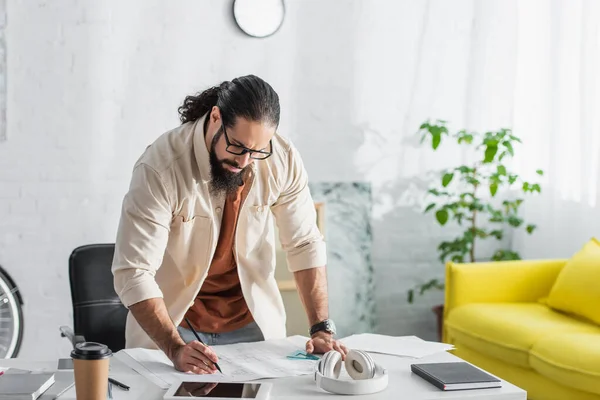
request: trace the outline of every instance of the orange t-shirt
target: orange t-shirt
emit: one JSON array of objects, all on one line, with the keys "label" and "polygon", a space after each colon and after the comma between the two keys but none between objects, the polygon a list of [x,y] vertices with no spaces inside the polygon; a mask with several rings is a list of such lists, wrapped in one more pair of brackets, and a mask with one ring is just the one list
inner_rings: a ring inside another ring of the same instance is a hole
[{"label": "orange t-shirt", "polygon": [[193,327],[199,332],[216,333],[232,331],[242,327],[254,320],[248,308],[243,295],[238,274],[236,261],[233,252],[234,239],[237,223],[239,208],[243,198],[244,186],[240,186],[236,192],[228,195],[225,201],[219,238],[208,274],[193,304],[184,316],[189,319]]}]

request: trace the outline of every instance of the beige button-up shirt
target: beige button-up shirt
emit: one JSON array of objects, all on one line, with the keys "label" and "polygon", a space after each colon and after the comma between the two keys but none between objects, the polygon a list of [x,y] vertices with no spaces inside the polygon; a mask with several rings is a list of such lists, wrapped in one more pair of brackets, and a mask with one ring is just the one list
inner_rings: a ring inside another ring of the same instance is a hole
[{"label": "beige button-up shirt", "polygon": [[[210,163],[203,130],[204,117],[194,122],[188,122],[162,135],[146,149],[134,166],[130,187],[124,198],[118,231],[112,268],[115,289],[125,307],[150,298],[163,297],[170,316],[175,325],[179,325],[200,289],[207,274],[217,244],[225,196],[215,197],[210,192]],[[308,178],[299,153],[289,140],[277,134],[272,139],[273,154],[265,160],[255,160],[251,168],[249,193],[241,207],[235,236],[234,249],[242,291],[250,311],[266,339],[286,337],[286,316],[281,296],[274,278],[275,260],[275,237],[274,222],[277,223],[281,245],[286,254],[289,271],[294,271],[326,265],[326,246],[323,237],[316,224],[316,212],[308,185]],[[129,312],[126,324],[126,347],[140,347],[156,349],[157,347]]]}]

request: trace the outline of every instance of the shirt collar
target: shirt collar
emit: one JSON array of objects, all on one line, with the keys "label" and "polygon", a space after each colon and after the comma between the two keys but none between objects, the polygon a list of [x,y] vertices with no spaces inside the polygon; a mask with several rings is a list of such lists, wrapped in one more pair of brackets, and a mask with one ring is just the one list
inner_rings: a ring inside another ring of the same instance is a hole
[{"label": "shirt collar", "polygon": [[206,144],[204,132],[204,124],[207,114],[205,114],[194,123],[193,130],[194,128],[193,137],[194,152],[199,170],[201,179],[204,183],[208,183],[211,179],[209,153]]}]

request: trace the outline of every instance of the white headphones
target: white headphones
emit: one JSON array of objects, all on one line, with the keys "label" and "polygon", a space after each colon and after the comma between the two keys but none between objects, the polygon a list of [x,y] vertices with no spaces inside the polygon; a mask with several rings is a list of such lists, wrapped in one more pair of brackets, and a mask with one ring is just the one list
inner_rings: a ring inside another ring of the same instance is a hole
[{"label": "white headphones", "polygon": [[347,355],[345,361],[345,367],[346,371],[352,380],[339,379],[341,369],[342,361],[341,353],[333,350],[324,354],[317,366],[315,373],[315,379],[317,387],[326,391],[337,394],[356,395],[370,394],[382,391],[388,386],[388,377],[387,370],[374,362],[370,355],[363,351],[357,350],[350,350]]}]

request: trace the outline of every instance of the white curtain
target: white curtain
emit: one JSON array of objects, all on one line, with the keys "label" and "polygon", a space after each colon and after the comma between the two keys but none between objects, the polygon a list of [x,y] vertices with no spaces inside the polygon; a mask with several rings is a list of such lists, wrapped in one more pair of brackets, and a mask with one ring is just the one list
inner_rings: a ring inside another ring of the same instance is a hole
[{"label": "white curtain", "polygon": [[386,218],[397,209],[422,210],[422,180],[425,172],[458,165],[456,149],[449,145],[435,152],[420,146],[415,137],[416,128],[428,117],[448,120],[451,128],[484,131],[510,127],[524,142],[517,148],[513,167],[525,178],[538,179],[535,170],[544,169],[541,195],[530,196],[522,207],[523,216],[539,227],[532,235],[516,233],[512,246],[525,257],[567,257],[593,235],[600,235],[600,48],[600,0],[489,0],[425,0],[420,2],[387,2],[361,3],[356,33],[355,80],[355,124],[364,134],[364,141],[356,153],[355,166],[374,187],[374,220]]},{"label": "white curtain", "polygon": [[594,0],[576,1],[518,1],[518,29],[513,130],[525,140],[521,150],[526,156],[520,158],[516,166],[523,175],[530,176],[539,167],[546,172],[542,182],[543,192],[523,208],[524,216],[538,224],[539,229],[534,235],[520,234],[515,236],[513,246],[526,258],[569,257],[593,236],[600,237],[600,2]]}]

